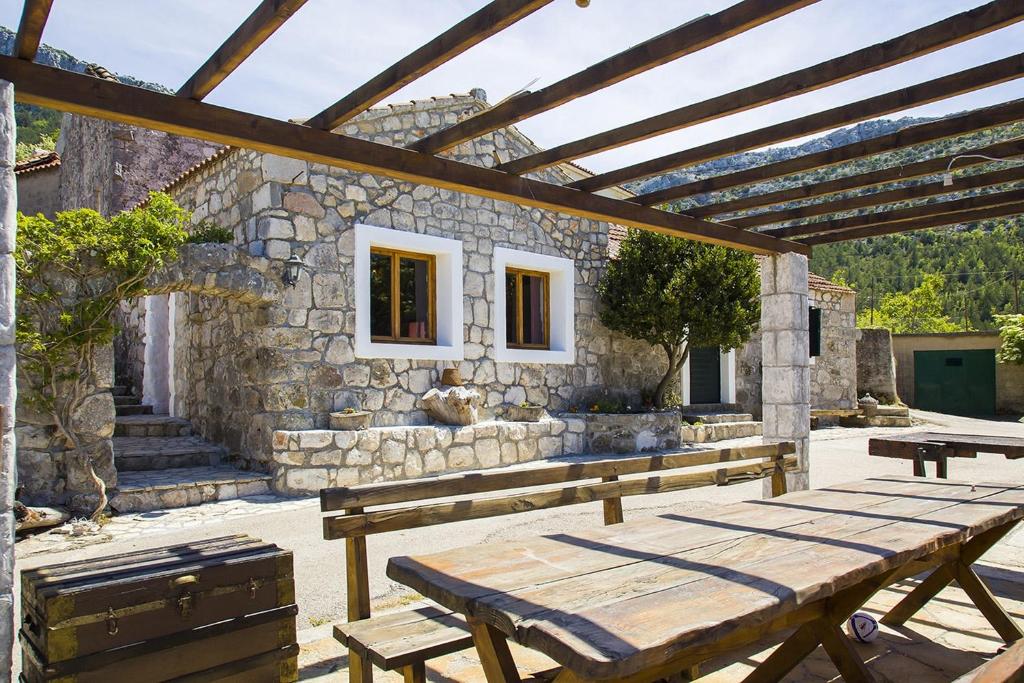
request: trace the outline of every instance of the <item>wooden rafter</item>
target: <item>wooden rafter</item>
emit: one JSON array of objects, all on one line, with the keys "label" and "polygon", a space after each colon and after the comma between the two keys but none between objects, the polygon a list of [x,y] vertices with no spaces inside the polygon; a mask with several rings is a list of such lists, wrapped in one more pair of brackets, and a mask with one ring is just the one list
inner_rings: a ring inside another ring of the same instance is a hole
[{"label": "wooden rafter", "polygon": [[0,79],[12,81],[19,101],[225,144],[462,192],[701,241],[730,246],[759,253],[788,252],[810,253],[807,247],[800,244],[637,205],[630,202],[574,190],[444,158],[362,140],[192,100],[85,76],[8,57],[0,57]]},{"label": "wooden rafter", "polygon": [[31,61],[36,57],[41,41],[41,37],[54,0],[25,0],[15,42],[13,54],[18,58]]},{"label": "wooden rafter", "polygon": [[681,168],[786,141],[933,102],[1012,80],[1024,76],[1024,52],[1019,54],[887,93],[759,129],[714,142],[638,163],[571,183],[570,187],[586,191],[593,191]]},{"label": "wooden rafter", "polygon": [[230,74],[298,10],[305,4],[306,0],[262,0],[258,6],[214,53],[177,92],[178,96],[201,100],[205,97]]},{"label": "wooden rafter", "polygon": [[704,16],[639,44],[542,89],[516,97],[452,126],[425,137],[407,146],[416,151],[434,153],[448,149],[464,141],[517,122],[707,47],[818,1],[814,0],[744,0],[715,14]]},{"label": "wooden rafter", "polygon": [[553,0],[495,0],[386,69],[309,120],[306,125],[330,131],[413,81],[551,2]]},{"label": "wooden rafter", "polygon": [[1014,216],[1024,214],[1024,202],[1014,203],[925,217],[912,220],[891,222],[854,229],[809,236],[798,241],[810,246],[919,230],[970,224],[985,220]]},{"label": "wooden rafter", "polygon": [[920,204],[913,206],[846,217],[829,219],[805,223],[798,225],[762,231],[762,233],[785,238],[835,232],[881,224],[887,224],[933,216],[946,215],[964,211],[1024,202],[1024,188],[957,198],[940,202]]},{"label": "wooden rafter", "polygon": [[741,89],[548,149],[500,164],[498,168],[507,172],[519,174],[611,149],[806,93],[889,67],[968,40],[1024,19],[1024,5],[1017,0],[997,0],[875,45]]},{"label": "wooden rafter", "polygon": [[[843,212],[956,193],[966,190],[975,190],[1024,181],[1024,167],[1013,167],[975,175],[958,177],[953,186],[946,186],[941,179],[915,185],[871,193],[860,194],[842,199],[736,218],[724,222],[735,227],[749,228],[786,222],[812,217]],[[768,234],[775,234],[772,230]]]},{"label": "wooden rafter", "polygon": [[[945,171],[957,157],[974,155],[955,165],[956,170],[987,163],[980,155],[1003,159],[1024,155],[1024,139],[1017,139],[904,165],[897,165],[815,183],[802,184],[789,188],[761,194],[749,195],[722,202],[687,208],[685,214],[697,217],[720,216],[754,208],[774,206],[796,201],[806,200],[862,188],[915,179]],[[744,226],[740,220],[730,222],[746,227],[768,223],[750,223]],[[765,214],[757,214],[749,219],[759,219]]]},{"label": "wooden rafter", "polygon": [[647,205],[655,205],[686,197],[713,192],[744,185],[749,185],[887,152],[1024,120],[1024,98],[1002,104],[975,110],[906,128],[890,134],[856,142],[815,153],[666,188],[637,196],[634,201]]}]

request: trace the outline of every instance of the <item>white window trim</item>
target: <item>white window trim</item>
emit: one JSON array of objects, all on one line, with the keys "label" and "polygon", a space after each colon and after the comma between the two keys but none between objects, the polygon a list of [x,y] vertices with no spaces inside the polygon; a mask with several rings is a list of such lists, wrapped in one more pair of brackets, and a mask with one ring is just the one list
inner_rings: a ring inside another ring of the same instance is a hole
[{"label": "white window trim", "polygon": [[[575,273],[573,260],[569,259],[516,250],[497,246],[494,251],[495,297],[494,334],[495,360],[501,362],[543,363],[548,364],[573,364],[576,358],[575,337]],[[508,267],[544,272],[549,274],[549,320],[550,349],[528,349],[508,348],[506,340],[506,303],[505,272]]]},{"label": "white window trim", "polygon": [[[721,402],[728,404],[736,403],[736,354],[734,349],[720,354],[720,388]],[[681,368],[681,395],[682,405],[686,406],[690,405],[690,358],[688,354]]]},{"label": "white window trim", "polygon": [[[463,258],[461,241],[356,223],[355,230],[355,277],[356,319],[355,356],[362,358],[380,358],[459,361],[463,359],[464,332],[463,327]],[[433,255],[435,259],[435,295],[436,345],[373,342],[371,338],[370,325],[370,249],[376,247]]]}]

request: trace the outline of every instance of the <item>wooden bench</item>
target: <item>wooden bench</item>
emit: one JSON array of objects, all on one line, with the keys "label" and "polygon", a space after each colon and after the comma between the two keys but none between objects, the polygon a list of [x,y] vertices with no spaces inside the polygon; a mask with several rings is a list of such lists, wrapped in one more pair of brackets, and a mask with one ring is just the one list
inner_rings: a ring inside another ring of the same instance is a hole
[{"label": "wooden bench", "polygon": [[[718,486],[771,477],[773,497],[786,492],[785,471],[796,469],[795,444],[787,442],[738,448],[619,457],[590,461],[447,475],[436,477],[321,490],[321,511],[343,513],[323,517],[325,540],[346,539],[347,623],[334,626],[335,637],[349,649],[350,680],[359,683],[372,681],[372,664],[384,670],[401,670],[406,681],[425,681],[425,660],[474,647],[465,618],[447,610],[430,606],[371,618],[367,561],[366,535],[601,501],[606,525],[623,522],[622,497]],[[701,470],[682,473],[666,471],[703,466]],[[711,470],[707,466],[724,463],[739,463]],[[459,496],[457,501],[432,500]],[[480,496],[499,492],[506,495]]]},{"label": "wooden bench", "polygon": [[957,679],[954,683],[1024,683],[1024,639],[1021,639],[1008,647],[1002,652],[980,667]]}]

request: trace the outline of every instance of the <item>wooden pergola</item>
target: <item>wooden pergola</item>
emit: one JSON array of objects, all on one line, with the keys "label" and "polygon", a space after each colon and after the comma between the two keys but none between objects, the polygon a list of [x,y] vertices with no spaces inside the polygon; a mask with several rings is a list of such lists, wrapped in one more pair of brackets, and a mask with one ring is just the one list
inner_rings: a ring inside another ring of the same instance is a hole
[{"label": "wooden pergola", "polygon": [[[523,93],[402,148],[340,135],[333,130],[421,76],[546,5],[552,0],[495,0],[375,76],[301,125],[209,104],[201,101],[304,4],[306,0],[264,0],[173,96],[33,63],[53,0],[25,0],[13,56],[0,56],[0,78],[14,83],[19,101],[363,172],[367,172],[760,253],[810,253],[811,245],[1024,214],[1024,191],[1005,188],[1024,179],[1024,168],[1001,169],[963,178],[950,187],[939,177],[958,156],[977,155],[1002,159],[1024,154],[1024,140],[1013,140],[954,155],[733,199],[716,199],[716,193],[1024,120],[1024,99],[908,127],[899,132],[732,173],[680,184],[623,200],[597,194],[602,189],[848,125],[1010,81],[1024,75],[1024,53],[1019,54],[886,93],[606,172],[561,186],[529,177],[530,172],[814,91],[955,45],[1024,19],[1024,4],[1018,0],[996,0],[880,43],[734,91],[487,168],[454,160],[444,154],[459,144],[546,111],[814,4],[818,0],[745,0],[672,29],[536,91]],[[668,209],[666,203],[711,194],[711,203],[683,211]],[[975,196],[925,204],[923,200],[968,190]],[[790,202],[826,198],[797,208],[764,209]],[[887,184],[937,176],[909,187],[884,188]],[[866,188],[871,192],[829,200],[830,195]],[[910,208],[882,209],[890,204],[912,202]],[[801,220],[785,227],[765,227]]]}]

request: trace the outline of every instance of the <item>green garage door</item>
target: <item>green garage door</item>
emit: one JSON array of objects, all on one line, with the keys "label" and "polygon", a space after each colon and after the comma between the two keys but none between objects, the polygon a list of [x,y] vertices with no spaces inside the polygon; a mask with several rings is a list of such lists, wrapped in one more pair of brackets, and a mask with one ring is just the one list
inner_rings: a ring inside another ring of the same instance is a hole
[{"label": "green garage door", "polygon": [[915,385],[915,408],[956,415],[995,415],[995,350],[981,350],[939,351],[914,351]]}]

